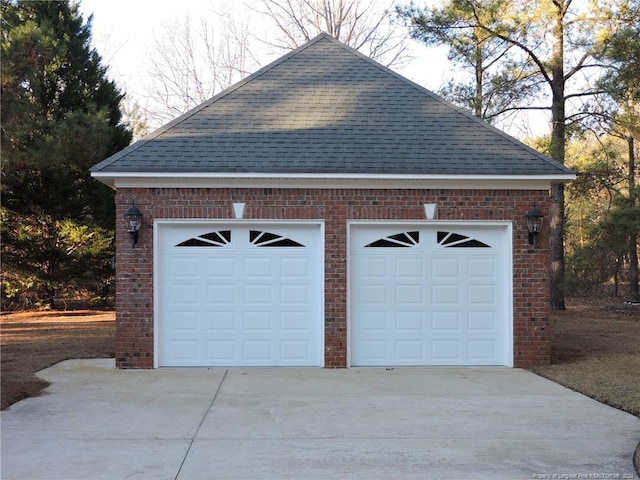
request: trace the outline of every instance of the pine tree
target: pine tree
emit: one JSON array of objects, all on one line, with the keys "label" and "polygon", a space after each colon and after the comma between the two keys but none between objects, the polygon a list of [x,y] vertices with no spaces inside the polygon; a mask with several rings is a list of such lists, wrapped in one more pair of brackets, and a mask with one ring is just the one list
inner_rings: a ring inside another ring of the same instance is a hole
[{"label": "pine tree", "polygon": [[[596,94],[596,90],[574,85],[577,79],[582,80],[586,74],[601,66],[597,60],[598,54],[602,52],[602,45],[599,40],[603,34],[620,20],[615,14],[631,0],[604,0],[590,4],[568,0],[536,0],[530,3],[512,0],[446,0],[444,9],[455,15],[436,27],[444,30],[447,35],[440,38],[443,44],[451,45],[449,39],[458,39],[470,31],[483,33],[483,37],[507,43],[527,61],[520,63],[528,69],[519,75],[533,94],[539,91],[536,83],[544,87],[550,101],[543,107],[551,112],[549,155],[560,163],[565,164],[565,148],[567,137],[567,125],[572,121],[568,110],[573,102]],[[551,187],[550,232],[551,270],[551,304],[554,309],[564,310],[565,306],[563,289],[565,265],[564,260],[564,185],[558,184]],[[404,16],[410,20],[415,29],[414,36],[426,35],[429,39],[430,29],[434,28],[433,19],[438,20],[437,9],[414,10],[404,9]],[[510,109],[531,109],[536,98],[529,95],[513,94],[513,87],[506,91],[507,96],[513,96],[518,104],[512,105]],[[524,99],[529,101],[520,103]]]},{"label": "pine tree", "polygon": [[99,55],[90,45],[91,19],[85,23],[75,3],[42,1],[2,0],[2,77],[1,81],[2,143],[2,209],[3,299],[10,298],[21,304],[52,304],[56,296],[71,288],[95,289],[110,276],[109,260],[113,253],[114,204],[112,191],[91,179],[87,168],[131,142],[131,133],[122,120],[120,106],[123,96],[114,83],[108,80]]}]

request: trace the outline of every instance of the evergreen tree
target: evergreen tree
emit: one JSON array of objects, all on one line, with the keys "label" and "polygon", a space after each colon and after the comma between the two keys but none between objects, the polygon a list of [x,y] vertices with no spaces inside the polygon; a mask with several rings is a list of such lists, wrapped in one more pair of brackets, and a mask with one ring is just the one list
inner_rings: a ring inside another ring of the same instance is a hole
[{"label": "evergreen tree", "polygon": [[448,82],[438,92],[453,103],[471,111],[478,117],[490,122],[500,116],[514,111],[512,107],[535,94],[540,89],[540,83],[530,73],[531,66],[529,60],[525,57],[510,43],[487,32],[479,26],[475,15],[483,14],[489,22],[489,17],[502,9],[506,0],[499,0],[486,5],[487,11],[477,11],[464,1],[454,1],[423,9],[413,4],[396,7],[396,12],[408,24],[412,37],[429,46],[447,45],[449,49],[448,59],[470,73],[471,80],[457,78]]},{"label": "evergreen tree", "polygon": [[597,112],[597,118],[602,119],[605,132],[609,135],[622,139],[626,144],[627,155],[626,192],[621,194],[618,207],[609,223],[618,227],[610,230],[620,233],[626,242],[626,249],[622,254],[629,259],[629,272],[630,296],[633,301],[640,302],[640,294],[638,248],[638,238],[640,238],[640,209],[637,177],[638,173],[637,151],[640,144],[640,46],[640,1],[632,0],[618,12],[619,28],[610,30],[603,43],[607,46],[600,57],[609,65],[599,84],[611,101],[613,105],[605,103],[606,107]]},{"label": "evergreen tree", "polygon": [[75,3],[42,1],[2,0],[2,77],[1,81],[2,145],[2,209],[3,299],[9,298],[20,304],[52,304],[55,297],[69,288],[87,288],[94,291],[110,277],[109,261],[113,253],[114,204],[112,191],[91,178],[87,169],[93,164],[127,146],[132,134],[122,120],[120,106],[123,96],[114,83],[108,80],[99,55],[90,45],[91,19],[85,23]]},{"label": "evergreen tree", "polygon": [[[612,26],[620,23],[621,17],[617,14],[632,0],[604,0],[591,4],[569,0],[537,0],[530,3],[512,0],[447,0],[444,8],[455,15],[437,28],[444,28],[450,38],[456,39],[471,32],[480,32],[488,38],[508,44],[527,60],[520,65],[527,66],[527,71],[519,75],[533,94],[538,91],[536,82],[545,87],[550,100],[545,108],[551,111],[551,123],[549,155],[560,163],[565,164],[565,146],[567,138],[567,125],[572,117],[567,111],[571,106],[571,102],[594,95],[597,91],[575,83],[581,81],[591,72],[602,67],[597,60],[597,55],[603,51],[600,40]],[[564,260],[564,186],[560,184],[551,187],[550,238],[551,262],[551,302],[554,309],[565,310],[563,287],[565,265]],[[434,10],[427,8],[423,11],[407,9],[405,16],[411,21],[418,34],[423,31],[428,35],[433,25],[428,21]],[[515,100],[525,99],[530,103],[515,105],[511,108],[530,109],[535,98],[515,94]],[[420,20],[427,18],[426,22],[423,27]],[[450,44],[443,36],[443,43]],[[507,96],[512,94],[507,90]]]}]

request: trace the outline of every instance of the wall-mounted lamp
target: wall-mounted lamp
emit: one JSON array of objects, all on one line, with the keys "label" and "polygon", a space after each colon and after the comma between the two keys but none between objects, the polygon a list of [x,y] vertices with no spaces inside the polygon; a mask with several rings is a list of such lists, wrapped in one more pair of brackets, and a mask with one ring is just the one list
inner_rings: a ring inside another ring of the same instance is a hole
[{"label": "wall-mounted lamp", "polygon": [[124,218],[127,230],[131,237],[132,247],[136,246],[138,239],[138,233],[142,223],[142,214],[136,206],[132,205],[125,214]]},{"label": "wall-mounted lamp", "polygon": [[541,232],[543,220],[544,217],[542,213],[538,208],[535,202],[534,203],[533,208],[526,213],[527,226],[528,230],[528,240],[529,244],[533,246],[532,250],[536,249],[537,236]]}]

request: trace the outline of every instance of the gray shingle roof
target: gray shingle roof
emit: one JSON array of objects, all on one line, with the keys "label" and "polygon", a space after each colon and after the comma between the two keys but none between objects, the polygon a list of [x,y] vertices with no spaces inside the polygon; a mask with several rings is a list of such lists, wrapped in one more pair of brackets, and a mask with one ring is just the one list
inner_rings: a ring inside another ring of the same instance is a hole
[{"label": "gray shingle roof", "polygon": [[567,175],[570,170],[509,136],[451,105],[436,95],[406,79],[326,35],[322,34],[155,132],[94,166],[91,171],[103,173],[240,173],[289,174],[516,175]]}]

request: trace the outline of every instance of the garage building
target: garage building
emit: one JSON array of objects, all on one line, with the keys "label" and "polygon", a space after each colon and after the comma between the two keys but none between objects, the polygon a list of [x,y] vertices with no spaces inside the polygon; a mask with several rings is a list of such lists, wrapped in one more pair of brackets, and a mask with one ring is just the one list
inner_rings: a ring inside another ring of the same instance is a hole
[{"label": "garage building", "polygon": [[[149,368],[171,366],[311,366],[320,367],[454,365],[500,365],[521,367],[549,363],[549,277],[548,218],[550,186],[574,179],[572,171],[323,33],[147,137],[93,167],[92,176],[116,189],[117,225],[116,285],[116,365],[121,368]],[[533,212],[546,216],[532,246],[526,214]],[[121,219],[127,214],[139,213],[128,226]]]}]

